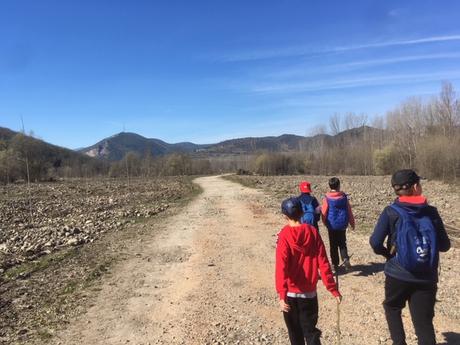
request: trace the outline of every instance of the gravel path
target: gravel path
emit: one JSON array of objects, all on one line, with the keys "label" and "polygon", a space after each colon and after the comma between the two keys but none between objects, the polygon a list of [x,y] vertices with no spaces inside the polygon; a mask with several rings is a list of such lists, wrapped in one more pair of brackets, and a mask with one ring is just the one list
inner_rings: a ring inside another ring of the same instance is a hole
[{"label": "gravel path", "polygon": [[[93,306],[53,339],[55,344],[288,344],[286,331],[277,304],[274,288],[274,253],[276,234],[284,223],[277,211],[277,204],[272,208],[262,207],[272,200],[269,196],[257,190],[245,187],[218,177],[204,177],[195,180],[205,191],[188,205],[178,216],[164,220],[150,240],[132,246],[131,251],[136,253],[135,257],[119,264],[95,297]],[[374,344],[390,344],[381,305],[383,294],[383,277],[381,259],[372,254],[367,243],[367,236],[359,233],[349,233],[349,246],[355,271],[339,277],[344,300],[340,308],[342,337],[341,345]],[[435,323],[438,331],[438,341],[442,344],[460,344],[459,300],[454,292],[459,290],[455,283],[460,275],[460,251],[453,250],[442,256],[443,266]],[[337,310],[335,301],[319,282],[320,317],[319,326],[323,331],[323,344],[338,344],[336,328]],[[415,344],[415,337],[408,321],[409,345]],[[405,321],[409,320],[406,312]]]}]

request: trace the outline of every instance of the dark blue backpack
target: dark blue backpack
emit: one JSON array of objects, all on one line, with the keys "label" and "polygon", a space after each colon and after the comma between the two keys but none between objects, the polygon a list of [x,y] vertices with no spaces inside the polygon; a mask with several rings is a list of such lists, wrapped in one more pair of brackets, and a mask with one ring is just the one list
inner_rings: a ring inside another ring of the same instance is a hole
[{"label": "dark blue backpack", "polygon": [[313,197],[309,195],[302,195],[299,199],[301,203],[302,207],[303,214],[300,220],[302,224],[309,224],[314,226],[315,224],[315,210],[312,204],[313,200]]},{"label": "dark blue backpack", "polygon": [[337,198],[327,198],[328,204],[328,210],[327,219],[328,229],[333,230],[345,230],[349,223],[348,204],[348,200],[346,195],[341,196],[343,197]]},{"label": "dark blue backpack", "polygon": [[415,273],[427,273],[431,272],[437,268],[439,258],[439,254],[437,241],[436,230],[431,220],[428,216],[421,216],[414,214],[400,206],[393,204],[391,206],[400,216],[396,224],[396,257],[401,266],[410,272]]}]

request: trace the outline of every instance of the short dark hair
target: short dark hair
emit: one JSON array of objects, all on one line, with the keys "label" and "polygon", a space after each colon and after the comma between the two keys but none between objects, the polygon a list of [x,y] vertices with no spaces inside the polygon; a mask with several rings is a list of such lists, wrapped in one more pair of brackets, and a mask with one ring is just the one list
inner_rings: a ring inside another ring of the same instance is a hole
[{"label": "short dark hair", "polygon": [[401,196],[411,196],[415,193],[414,192],[412,188],[404,189],[399,189],[393,188],[396,195]]},{"label": "short dark hair", "polygon": [[282,202],[281,207],[281,212],[285,215],[290,219],[295,221],[299,221],[303,213],[302,211],[302,207],[299,199],[295,197],[291,197],[291,198],[286,199]]},{"label": "short dark hair", "polygon": [[330,189],[334,190],[338,190],[336,189],[340,188],[340,180],[336,177],[332,177],[331,179],[330,177],[328,184],[329,182],[329,185]]},{"label": "short dark hair", "polygon": [[413,185],[419,183],[421,178],[413,169],[403,169],[395,172],[392,176],[391,180],[391,184],[395,191],[404,190],[410,189]]}]

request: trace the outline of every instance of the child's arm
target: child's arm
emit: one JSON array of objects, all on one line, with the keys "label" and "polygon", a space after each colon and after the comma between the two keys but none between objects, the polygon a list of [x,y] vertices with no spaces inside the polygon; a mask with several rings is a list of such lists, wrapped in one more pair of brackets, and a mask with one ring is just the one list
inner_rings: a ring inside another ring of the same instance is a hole
[{"label": "child's arm", "polygon": [[323,198],[322,202],[321,211],[321,218],[324,225],[326,225],[326,221],[328,210],[328,203],[327,198]]},{"label": "child's arm", "polygon": [[317,199],[315,198],[313,198],[312,205],[314,209],[314,216],[315,222],[318,222],[320,219],[321,212],[321,208]]},{"label": "child's arm", "polygon": [[287,265],[289,252],[287,243],[280,232],[279,236],[276,249],[276,260],[275,273],[276,289],[279,296],[280,301],[287,301],[287,294],[288,290],[287,283]]},{"label": "child's arm", "polygon": [[340,302],[341,298],[341,295],[337,288],[337,286],[333,276],[329,262],[327,257],[325,248],[324,244],[320,235],[318,233],[317,242],[317,257],[319,265],[319,269],[322,281],[328,291],[331,292],[334,297]]},{"label": "child's arm", "polygon": [[347,203],[348,207],[348,211],[349,223],[352,229],[354,230],[355,228],[355,221],[351,206],[351,205],[348,199]]},{"label": "child's arm", "polygon": [[380,216],[372,234],[369,240],[371,246],[376,254],[382,255],[389,260],[392,256],[389,249],[384,246],[383,244],[385,240],[390,234],[391,230],[390,219],[387,213],[387,209],[384,209]]},{"label": "child's arm", "polygon": [[451,243],[444,226],[442,219],[439,214],[436,208],[434,206],[433,209],[433,214],[432,221],[437,231],[438,247],[440,252],[446,252],[450,249],[451,245]]}]

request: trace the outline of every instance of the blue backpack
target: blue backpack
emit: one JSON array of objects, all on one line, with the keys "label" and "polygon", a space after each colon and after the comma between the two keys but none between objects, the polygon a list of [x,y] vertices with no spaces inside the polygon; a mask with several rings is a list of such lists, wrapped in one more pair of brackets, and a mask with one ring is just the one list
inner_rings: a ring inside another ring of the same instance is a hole
[{"label": "blue backpack", "polygon": [[346,194],[344,196],[336,199],[334,198],[327,198],[328,204],[328,210],[327,219],[328,229],[333,230],[343,230],[347,228],[349,222],[348,205],[348,200]]},{"label": "blue backpack", "polygon": [[315,224],[315,210],[312,204],[314,198],[309,195],[302,195],[299,199],[301,203],[303,214],[300,220],[302,224],[309,224],[314,226]]},{"label": "blue backpack", "polygon": [[436,230],[431,220],[428,216],[418,216],[396,204],[390,206],[398,213],[400,217],[396,224],[396,257],[401,266],[410,272],[415,273],[427,273],[431,272],[437,268],[439,258],[439,254],[437,241]]}]

